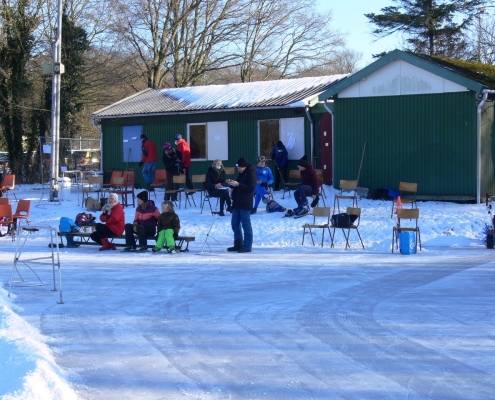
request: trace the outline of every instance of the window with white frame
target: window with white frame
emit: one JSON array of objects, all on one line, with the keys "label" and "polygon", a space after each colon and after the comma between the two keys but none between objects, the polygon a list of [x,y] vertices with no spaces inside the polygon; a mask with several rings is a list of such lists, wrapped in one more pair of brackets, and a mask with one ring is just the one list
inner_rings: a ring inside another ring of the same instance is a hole
[{"label": "window with white frame", "polygon": [[301,158],[305,153],[305,148],[304,139],[305,135],[304,126],[304,118],[299,117],[297,118],[288,118],[265,120],[260,120],[258,124],[259,128],[259,154],[267,157],[271,157],[271,150],[276,143],[281,140],[287,149],[289,158],[291,160],[296,160]]},{"label": "window with white frame", "polygon": [[226,160],[228,159],[228,125],[227,121],[219,121],[215,122],[188,124],[188,140],[191,150],[191,160],[213,160],[217,159]]}]

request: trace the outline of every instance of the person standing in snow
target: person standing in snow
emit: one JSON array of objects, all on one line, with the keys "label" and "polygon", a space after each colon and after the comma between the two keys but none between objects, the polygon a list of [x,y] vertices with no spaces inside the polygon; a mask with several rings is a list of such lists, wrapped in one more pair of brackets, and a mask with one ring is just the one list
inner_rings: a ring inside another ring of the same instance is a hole
[{"label": "person standing in snow", "polygon": [[[165,142],[163,146],[162,161],[165,167],[167,179],[166,189],[167,191],[176,190],[175,184],[173,182],[173,177],[182,173],[178,170],[177,165],[178,157],[176,151],[169,142]],[[177,195],[175,192],[174,194],[166,193],[164,200],[177,201]]]},{"label": "person standing in snow", "polygon": [[192,164],[191,163],[190,147],[189,146],[185,139],[183,139],[181,134],[175,134],[175,144],[177,147],[176,149],[178,158],[182,163],[186,177],[186,187],[189,189],[193,189],[193,185],[189,175],[189,170]]},{"label": "person standing in snow", "polygon": [[158,209],[153,201],[148,199],[148,191],[143,191],[137,194],[137,200],[138,206],[137,206],[133,223],[129,223],[125,224],[125,236],[126,246],[123,251],[136,250],[136,240],[134,236],[136,234],[138,237],[139,246],[138,251],[147,251],[147,237],[154,236],[156,235],[157,222],[160,214]]},{"label": "person standing in snow", "polygon": [[244,158],[240,158],[236,165],[239,172],[237,180],[227,180],[226,183],[233,187],[232,196],[232,213],[231,224],[234,235],[234,246],[228,248],[227,251],[236,251],[239,253],[251,252],[253,240],[253,234],[250,217],[253,206],[253,196],[256,185],[257,176],[255,167],[247,162]]},{"label": "person standing in snow", "polygon": [[156,144],[152,141],[143,133],[140,137],[142,141],[142,158],[139,164],[140,167],[143,167],[142,174],[144,178],[147,185],[147,190],[155,190],[149,186],[154,182],[157,159],[158,161],[157,154]]},{"label": "person standing in snow", "polygon": [[275,174],[274,186],[274,190],[276,191],[280,190],[280,181],[281,175],[284,182],[288,182],[288,152],[282,141],[279,140],[276,145],[272,149],[272,158],[274,161],[279,172]]},{"label": "person standing in snow", "polygon": [[266,166],[266,157],[261,155],[258,159],[258,163],[256,168],[257,172],[257,184],[255,190],[255,200],[253,209],[251,210],[251,214],[256,214],[258,206],[261,200],[264,196],[268,189],[268,186],[272,184],[274,180],[272,172],[270,168]]},{"label": "person standing in snow", "polygon": [[120,236],[124,233],[125,216],[122,205],[118,201],[118,195],[115,193],[111,193],[108,198],[108,202],[101,209],[102,212],[99,218],[102,223],[97,223],[95,226],[95,231],[90,235],[91,239],[97,243],[102,245],[99,249],[100,251],[107,250],[115,250],[115,244],[109,242],[109,237]]}]

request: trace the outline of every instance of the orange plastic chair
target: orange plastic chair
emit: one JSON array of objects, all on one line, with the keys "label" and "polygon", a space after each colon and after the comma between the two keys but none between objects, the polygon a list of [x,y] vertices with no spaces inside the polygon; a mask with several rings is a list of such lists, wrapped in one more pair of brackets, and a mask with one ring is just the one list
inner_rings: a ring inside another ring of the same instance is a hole
[{"label": "orange plastic chair", "polygon": [[11,174],[12,175],[6,175],[4,178],[1,189],[3,191],[6,193],[6,197],[8,197],[8,193],[10,190],[13,194],[15,199],[17,200],[17,198],[14,192],[15,186],[15,175]]},{"label": "orange plastic chair", "polygon": [[14,222],[12,212],[12,208],[10,204],[8,205],[0,205],[0,226],[10,226],[12,228],[6,233],[12,235],[12,241],[16,240],[15,239],[15,233]]},{"label": "orange plastic chair", "polygon": [[[20,220],[24,220],[29,224],[30,209],[31,201],[22,199],[18,201],[17,207],[15,212],[13,215],[13,219],[17,229],[20,227]],[[19,219],[19,223],[18,225],[18,221]]]},{"label": "orange plastic chair", "polygon": [[167,183],[167,179],[166,170],[164,169],[158,169],[156,170],[155,171],[154,181],[151,185],[150,183],[150,188],[153,188],[153,192],[155,195],[155,200],[156,198],[156,193],[155,189],[158,188],[166,188]]}]

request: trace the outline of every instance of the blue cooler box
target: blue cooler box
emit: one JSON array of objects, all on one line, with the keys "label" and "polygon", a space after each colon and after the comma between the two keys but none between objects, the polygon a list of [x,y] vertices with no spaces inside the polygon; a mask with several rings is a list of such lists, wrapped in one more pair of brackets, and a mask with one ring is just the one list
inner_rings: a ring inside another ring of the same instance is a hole
[{"label": "blue cooler box", "polygon": [[416,254],[417,250],[416,241],[416,233],[407,231],[405,232],[400,232],[399,236],[400,246],[400,253],[403,254]]}]

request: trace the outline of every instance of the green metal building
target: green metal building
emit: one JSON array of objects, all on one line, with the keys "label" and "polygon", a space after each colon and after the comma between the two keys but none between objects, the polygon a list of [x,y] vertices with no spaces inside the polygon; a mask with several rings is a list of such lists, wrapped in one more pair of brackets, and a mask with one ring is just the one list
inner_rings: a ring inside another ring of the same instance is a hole
[{"label": "green metal building", "polygon": [[372,190],[386,186],[397,187],[400,181],[418,182],[418,194],[430,198],[445,198],[466,197],[479,200],[487,193],[495,194],[495,179],[494,94],[490,89],[495,88],[495,69],[478,63],[455,62],[451,60],[419,56],[397,50],[389,53],[360,71],[337,83],[319,96],[318,100],[332,105],[333,123],[333,178],[337,185],[340,179],[357,179],[363,148],[366,148],[358,185]]},{"label": "green metal building", "polygon": [[[156,169],[163,168],[161,160],[162,147],[165,142],[173,143],[174,135],[179,133],[190,143],[192,163],[191,174],[204,174],[214,159],[222,159],[225,166],[233,166],[241,156],[254,164],[259,155],[271,156],[271,149],[278,140],[282,140],[288,149],[292,168],[296,167],[298,161],[304,154],[318,162],[320,144],[314,140],[320,134],[314,130],[319,124],[321,113],[326,112],[322,105],[310,102],[348,75],[335,75],[322,77],[236,84],[203,86],[161,90],[145,90],[96,112],[92,116],[94,125],[100,130],[102,139],[102,170],[108,172],[115,169],[136,171],[137,187],[145,187],[138,164],[141,159],[141,147],[140,134],[144,133],[157,144],[159,161]],[[312,116],[312,109],[319,109],[317,116]],[[331,178],[331,174],[327,174],[327,180]]]}]

